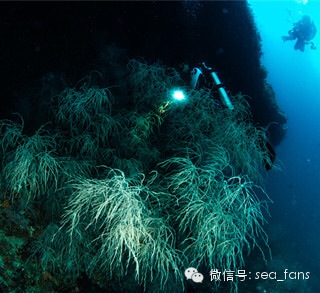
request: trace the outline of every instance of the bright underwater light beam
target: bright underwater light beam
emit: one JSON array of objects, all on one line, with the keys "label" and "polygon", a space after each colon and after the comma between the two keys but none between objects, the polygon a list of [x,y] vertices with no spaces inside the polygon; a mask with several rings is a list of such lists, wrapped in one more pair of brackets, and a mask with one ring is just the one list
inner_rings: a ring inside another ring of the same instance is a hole
[{"label": "bright underwater light beam", "polygon": [[167,95],[168,100],[159,106],[158,111],[161,115],[162,114],[168,111],[170,108],[172,104],[177,104],[181,103],[186,100],[187,100],[187,98],[183,90],[175,88],[175,89],[170,90]]},{"label": "bright underwater light beam", "polygon": [[174,100],[181,101],[185,99],[185,95],[182,90],[173,90],[172,92],[172,96]]}]

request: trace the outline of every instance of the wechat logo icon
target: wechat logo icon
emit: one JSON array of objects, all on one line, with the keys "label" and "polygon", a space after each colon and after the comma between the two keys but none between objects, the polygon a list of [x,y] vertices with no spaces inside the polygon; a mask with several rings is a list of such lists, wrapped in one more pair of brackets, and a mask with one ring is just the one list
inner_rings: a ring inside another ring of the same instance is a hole
[{"label": "wechat logo icon", "polygon": [[184,274],[187,280],[191,280],[196,283],[202,283],[202,282],[204,278],[203,274],[199,273],[197,269],[192,267],[190,267],[185,270]]}]

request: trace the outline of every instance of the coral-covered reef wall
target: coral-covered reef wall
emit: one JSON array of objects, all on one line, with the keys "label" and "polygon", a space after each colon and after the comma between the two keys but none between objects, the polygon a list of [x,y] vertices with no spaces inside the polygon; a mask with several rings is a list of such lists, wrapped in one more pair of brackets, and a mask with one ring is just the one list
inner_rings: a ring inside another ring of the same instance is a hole
[{"label": "coral-covered reef wall", "polygon": [[[149,62],[161,61],[168,66],[178,67],[182,62],[192,67],[203,61],[216,70],[225,86],[233,95],[239,92],[249,96],[248,100],[251,106],[254,121],[265,127],[269,126],[270,138],[274,144],[279,143],[285,134],[283,126],[286,122],[286,117],[278,107],[271,87],[265,80],[267,74],[260,64],[261,49],[259,36],[246,1],[174,1],[170,2],[156,1],[128,2],[114,1],[91,3],[87,2],[53,3],[2,3],[0,13],[3,24],[0,28],[1,42],[0,58],[2,66],[1,79],[4,85],[1,96],[2,102],[1,117],[15,111],[23,112],[26,122],[37,123],[37,119],[45,119],[43,110],[47,104],[43,99],[29,98],[25,94],[17,93],[19,89],[31,82],[42,79],[51,79],[58,83],[57,78],[53,78],[54,74],[63,74],[70,84],[75,83],[90,70],[97,69],[103,46],[113,44],[125,50],[129,58],[143,57]],[[66,84],[60,84],[62,90]]]}]

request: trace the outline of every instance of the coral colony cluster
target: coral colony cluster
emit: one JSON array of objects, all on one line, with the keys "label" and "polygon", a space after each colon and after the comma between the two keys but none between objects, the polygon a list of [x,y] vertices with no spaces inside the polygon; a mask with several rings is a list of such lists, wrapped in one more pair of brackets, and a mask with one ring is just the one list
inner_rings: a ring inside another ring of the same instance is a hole
[{"label": "coral colony cluster", "polygon": [[[263,227],[269,199],[261,187],[264,161],[269,160],[268,151],[262,142],[267,133],[251,124],[249,109],[243,95],[231,96],[234,109],[230,111],[220,103],[212,89],[192,90],[175,69],[131,59],[125,66],[119,67],[113,79],[118,81],[107,85],[105,79],[93,73],[72,88],[66,88],[58,96],[52,97],[50,121],[31,134],[25,134],[23,117],[14,113],[12,120],[1,120],[1,216],[2,226],[0,267],[2,272],[1,288],[7,292],[11,288],[21,288],[26,292],[51,292],[67,290],[74,293],[80,290],[80,280],[86,278],[91,285],[112,292],[144,291],[149,292],[182,292],[188,284],[184,275],[185,268],[191,267],[200,268],[206,282],[210,269],[235,270],[244,266],[244,256],[257,247],[263,258],[270,256],[267,240]],[[176,102],[171,96],[171,90],[179,87],[186,98]],[[230,290],[238,290],[235,281]],[[209,282],[206,286],[218,286]]]}]

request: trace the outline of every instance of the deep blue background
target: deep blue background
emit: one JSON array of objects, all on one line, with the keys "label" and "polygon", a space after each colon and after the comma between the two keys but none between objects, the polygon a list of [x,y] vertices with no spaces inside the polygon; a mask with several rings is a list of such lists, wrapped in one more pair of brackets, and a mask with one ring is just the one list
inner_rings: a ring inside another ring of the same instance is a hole
[{"label": "deep blue background", "polygon": [[[250,1],[261,36],[264,55],[262,61],[269,73],[268,78],[275,90],[278,103],[288,116],[287,134],[281,145],[277,147],[278,163],[282,170],[278,171],[273,170],[269,174],[267,190],[274,203],[270,208],[272,218],[268,229],[275,256],[284,258],[288,266],[294,266],[304,271],[312,271],[312,276],[310,281],[314,288],[315,292],[319,292],[320,254],[319,250],[320,232],[320,92],[320,1],[310,1],[305,4],[293,1]],[[318,48],[317,50],[311,50],[307,47],[304,53],[293,50],[294,42],[283,42],[281,38],[292,26],[292,22],[297,21],[304,14],[308,14],[313,18],[317,26],[318,34],[314,40]]]}]

